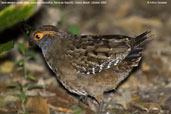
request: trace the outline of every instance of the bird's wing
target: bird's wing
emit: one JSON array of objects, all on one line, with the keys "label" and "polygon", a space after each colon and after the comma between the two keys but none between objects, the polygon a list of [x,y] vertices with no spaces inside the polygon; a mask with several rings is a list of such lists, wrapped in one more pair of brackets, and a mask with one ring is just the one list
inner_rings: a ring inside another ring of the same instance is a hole
[{"label": "bird's wing", "polygon": [[131,43],[130,41],[135,38],[132,38],[127,36],[119,35],[101,35],[97,36],[93,35],[76,35],[78,36],[73,36],[72,40],[73,40],[72,44],[73,46],[69,48],[68,53],[67,51],[68,56],[72,57],[72,59],[70,59],[71,63],[78,71],[78,72],[86,74],[93,74],[112,67],[119,64],[129,53],[131,50]]}]

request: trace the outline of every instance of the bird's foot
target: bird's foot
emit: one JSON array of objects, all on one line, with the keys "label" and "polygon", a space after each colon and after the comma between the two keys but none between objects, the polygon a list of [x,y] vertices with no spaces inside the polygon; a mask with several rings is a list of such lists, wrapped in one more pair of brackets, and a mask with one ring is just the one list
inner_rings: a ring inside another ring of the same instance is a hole
[{"label": "bird's foot", "polygon": [[98,106],[97,114],[106,114],[107,110],[106,112],[106,108],[108,104],[106,102],[102,101],[103,102],[99,103],[99,108]]}]

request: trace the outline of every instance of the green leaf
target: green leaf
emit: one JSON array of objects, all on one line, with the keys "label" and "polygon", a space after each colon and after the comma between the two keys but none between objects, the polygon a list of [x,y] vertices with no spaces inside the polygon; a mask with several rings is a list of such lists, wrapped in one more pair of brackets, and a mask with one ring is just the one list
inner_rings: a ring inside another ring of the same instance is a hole
[{"label": "green leaf", "polygon": [[25,53],[25,45],[21,43],[19,43],[18,46],[18,48],[22,55],[26,54]]},{"label": "green leaf", "polygon": [[2,44],[0,44],[0,53],[5,51],[9,50],[14,47],[14,41],[9,41],[9,42]]},{"label": "green leaf", "polygon": [[24,92],[22,92],[20,96],[22,102],[25,102],[27,96],[26,96]]},{"label": "green leaf", "polygon": [[74,114],[84,114],[84,110],[80,108],[78,108],[78,107],[74,109]]},{"label": "green leaf", "polygon": [[19,97],[21,96],[21,92],[17,90],[13,92],[10,92],[11,95]]},{"label": "green leaf", "polygon": [[43,85],[32,85],[28,87],[28,90],[35,89],[43,89],[44,88]]},{"label": "green leaf", "polygon": [[6,86],[9,88],[15,88],[19,87],[18,83],[11,83]]},{"label": "green leaf", "polygon": [[5,105],[5,101],[4,98],[0,96],[0,105],[1,109],[3,107],[5,107],[6,103]]},{"label": "green leaf", "polygon": [[[34,4],[24,4],[20,5],[11,5],[7,7],[1,11],[0,12],[0,31],[4,30],[5,29],[14,25],[19,22],[27,19],[31,16],[33,15],[36,10],[36,5]],[[35,0],[34,0],[32,1],[37,1]]]},{"label": "green leaf", "polygon": [[72,34],[80,34],[80,30],[78,26],[74,24],[72,25],[70,25],[68,29],[68,31]]},{"label": "green leaf", "polygon": [[23,67],[25,62],[24,59],[21,59],[17,61],[16,64],[21,67]]},{"label": "green leaf", "polygon": [[27,57],[28,55],[28,59],[32,59],[35,58],[36,54],[34,51],[29,50],[27,51],[26,52]]},{"label": "green leaf", "polygon": [[36,81],[36,78],[35,77],[31,75],[27,75],[27,79],[29,79],[33,81]]}]

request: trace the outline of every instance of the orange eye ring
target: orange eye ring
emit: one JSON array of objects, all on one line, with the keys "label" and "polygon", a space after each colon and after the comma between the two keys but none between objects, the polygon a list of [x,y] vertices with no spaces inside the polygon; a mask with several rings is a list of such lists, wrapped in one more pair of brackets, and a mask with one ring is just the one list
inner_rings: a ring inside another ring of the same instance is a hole
[{"label": "orange eye ring", "polygon": [[34,36],[35,41],[36,40],[39,40],[43,38],[43,34],[41,33],[36,33]]}]

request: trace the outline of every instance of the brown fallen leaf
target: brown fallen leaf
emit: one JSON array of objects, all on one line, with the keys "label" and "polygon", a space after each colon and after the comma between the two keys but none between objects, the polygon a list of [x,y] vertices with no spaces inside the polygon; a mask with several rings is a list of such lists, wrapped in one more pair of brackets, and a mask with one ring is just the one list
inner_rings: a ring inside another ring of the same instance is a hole
[{"label": "brown fallen leaf", "polygon": [[148,103],[147,103],[143,106],[147,109],[148,109],[149,112],[152,111],[162,112],[160,111],[162,110],[159,104],[151,102]]},{"label": "brown fallen leaf", "polygon": [[68,113],[73,113],[73,111],[69,109],[60,107],[57,107],[50,104],[47,105],[49,105],[49,109],[50,107],[51,109],[63,112]]},{"label": "brown fallen leaf", "polygon": [[142,102],[138,101],[140,102],[136,102],[129,105],[129,109],[133,109],[133,107],[136,111],[137,109],[140,110],[144,110],[146,113],[153,114],[151,113],[158,114],[162,112],[162,109],[159,104],[151,102]]},{"label": "brown fallen leaf", "polygon": [[29,97],[26,101],[25,106],[26,112],[30,113],[31,114],[50,114],[48,105],[46,101],[42,98],[38,96],[34,96],[36,97]]},{"label": "brown fallen leaf", "polygon": [[6,62],[1,63],[0,68],[2,72],[6,73],[10,73],[14,70],[15,66],[14,62],[8,61],[4,61]]},{"label": "brown fallen leaf", "polygon": [[148,63],[144,62],[142,64],[142,70],[146,72],[150,71],[151,69],[151,67]]}]

